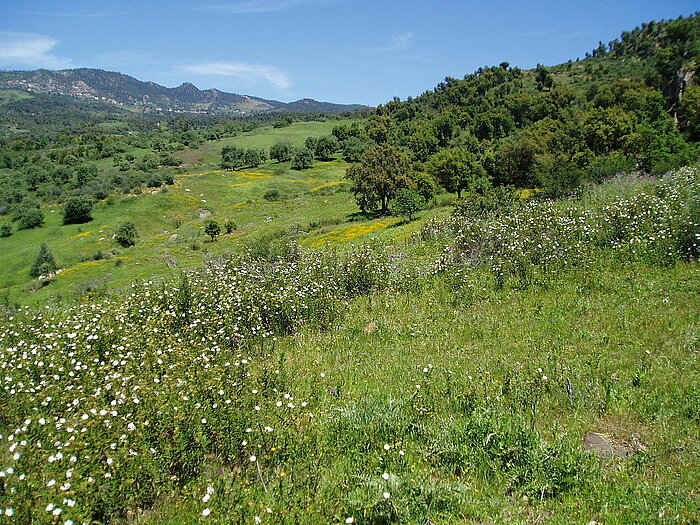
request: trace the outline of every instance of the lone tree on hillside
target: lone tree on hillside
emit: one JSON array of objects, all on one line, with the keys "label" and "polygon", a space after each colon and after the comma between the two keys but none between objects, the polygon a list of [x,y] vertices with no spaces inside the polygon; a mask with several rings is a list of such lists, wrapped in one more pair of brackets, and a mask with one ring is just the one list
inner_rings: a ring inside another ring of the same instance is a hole
[{"label": "lone tree on hillside", "polygon": [[90,197],[82,196],[78,196],[69,198],[64,207],[64,211],[63,224],[79,224],[91,221],[92,219],[91,213],[93,208],[93,201]]},{"label": "lone tree on hillside", "polygon": [[214,220],[210,220],[205,223],[204,230],[205,234],[211,236],[212,242],[215,241],[217,236],[221,233],[221,229],[218,223]]},{"label": "lone tree on hillside", "polygon": [[26,205],[22,206],[15,216],[18,222],[18,229],[22,230],[36,228],[42,226],[44,221],[44,214],[35,203],[27,203]]},{"label": "lone tree on hillside", "polygon": [[42,275],[47,275],[55,273],[57,269],[57,265],[53,256],[53,255],[45,242],[41,242],[40,250],[36,257],[30,270],[30,276],[37,278]]},{"label": "lone tree on hillside", "polygon": [[553,78],[546,67],[541,64],[537,64],[535,76],[535,80],[537,83],[537,90],[542,91],[546,88],[551,89],[553,85]]},{"label": "lone tree on hillside", "polygon": [[334,135],[320,137],[317,141],[314,150],[316,158],[323,160],[326,160],[331,158],[333,154],[337,151],[339,146],[338,141]]},{"label": "lone tree on hillside", "polygon": [[378,144],[367,150],[361,157],[359,163],[351,166],[347,171],[346,177],[352,181],[353,185],[352,189],[358,204],[363,211],[375,209],[379,205],[382,213],[387,213],[390,201],[400,189],[413,187],[411,178],[412,168],[410,159],[395,147],[387,144]]}]

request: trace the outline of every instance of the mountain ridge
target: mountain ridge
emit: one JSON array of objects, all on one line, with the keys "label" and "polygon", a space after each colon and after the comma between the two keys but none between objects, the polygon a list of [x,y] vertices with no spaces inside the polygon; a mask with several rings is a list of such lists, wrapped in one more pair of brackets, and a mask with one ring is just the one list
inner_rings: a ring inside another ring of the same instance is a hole
[{"label": "mountain ridge", "polygon": [[27,71],[19,70],[0,70],[0,89],[17,89],[30,93],[68,96],[78,100],[103,102],[135,109],[145,112],[159,112],[242,115],[273,111],[288,111],[340,113],[361,110],[368,107],[360,104],[338,104],[305,98],[288,103],[247,95],[226,92],[214,88],[201,90],[187,80],[175,88],[169,88],[150,81],[142,81],[123,73],[91,68],[77,68],[58,70],[40,69]]}]

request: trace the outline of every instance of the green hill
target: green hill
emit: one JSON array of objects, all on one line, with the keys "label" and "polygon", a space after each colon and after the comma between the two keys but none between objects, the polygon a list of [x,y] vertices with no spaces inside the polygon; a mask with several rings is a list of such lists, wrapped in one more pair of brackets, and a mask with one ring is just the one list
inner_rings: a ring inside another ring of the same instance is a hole
[{"label": "green hill", "polygon": [[[695,523],[700,512],[700,317],[700,173],[697,138],[697,16],[645,25],[580,61],[526,72],[505,63],[445,82],[416,98],[383,104],[364,119],[270,117],[273,121],[190,118],[94,120],[81,129],[52,127],[48,133],[15,136],[0,143],[0,502],[0,520],[42,524],[113,523],[165,524],[214,523],[348,524],[437,523]],[[21,102],[23,92],[4,92],[0,108]]]}]

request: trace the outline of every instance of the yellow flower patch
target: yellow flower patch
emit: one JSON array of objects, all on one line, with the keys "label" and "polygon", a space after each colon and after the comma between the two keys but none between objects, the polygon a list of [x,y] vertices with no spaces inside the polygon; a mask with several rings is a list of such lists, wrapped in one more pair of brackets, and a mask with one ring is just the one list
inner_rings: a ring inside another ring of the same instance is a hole
[{"label": "yellow flower patch", "polygon": [[256,180],[260,180],[269,178],[273,177],[271,175],[262,173],[263,172],[257,172],[242,171],[238,172],[234,172],[235,175],[241,177]]},{"label": "yellow flower patch", "polygon": [[189,205],[195,206],[199,206],[200,202],[192,195],[188,193],[179,193],[171,192],[167,194],[169,199],[172,201],[178,202]]},{"label": "yellow flower patch", "polygon": [[211,171],[202,172],[196,173],[192,173],[177,175],[177,178],[185,178],[201,176],[213,174],[215,174],[232,173],[224,170],[213,170]]},{"label": "yellow flower patch", "polygon": [[544,190],[540,188],[525,188],[523,189],[519,189],[515,191],[517,197],[522,200],[527,200],[533,198]]},{"label": "yellow flower patch", "polygon": [[99,231],[100,232],[109,227],[110,226],[106,225],[99,229],[97,229],[89,231],[76,234],[67,238],[69,240],[73,240],[86,237],[91,234]]},{"label": "yellow flower patch", "polygon": [[69,275],[77,271],[83,270],[88,268],[92,268],[100,266],[108,262],[118,260],[125,260],[129,258],[125,256],[122,256],[111,259],[91,260],[80,263],[75,266],[63,270],[55,276],[58,278]]},{"label": "yellow flower patch", "polygon": [[392,218],[377,222],[361,224],[335,230],[321,237],[312,243],[310,247],[318,247],[327,244],[340,244],[348,242],[360,237],[397,223],[399,219]]},{"label": "yellow flower patch", "polygon": [[348,181],[336,181],[332,182],[326,183],[309,190],[310,192],[314,192],[320,190],[324,188],[333,186],[341,184],[347,184],[350,182]]}]

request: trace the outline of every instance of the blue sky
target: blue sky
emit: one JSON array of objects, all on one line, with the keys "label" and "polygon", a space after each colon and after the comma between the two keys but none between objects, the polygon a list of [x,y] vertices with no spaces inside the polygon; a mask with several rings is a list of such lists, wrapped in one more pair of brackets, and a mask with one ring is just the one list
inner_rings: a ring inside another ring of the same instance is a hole
[{"label": "blue sky", "polygon": [[431,89],[447,75],[460,78],[478,68],[506,61],[523,68],[532,68],[539,62],[550,65],[581,57],[602,41],[606,43],[643,22],[687,16],[700,8],[697,2],[674,0],[599,1],[495,0],[472,1],[440,0],[429,1],[297,0],[102,1],[98,0],[0,0],[0,69],[18,69],[92,67],[122,72],[143,80],[172,87],[188,81],[201,88],[210,88],[286,101],[307,97],[326,101],[375,105],[397,96],[403,99]]}]

